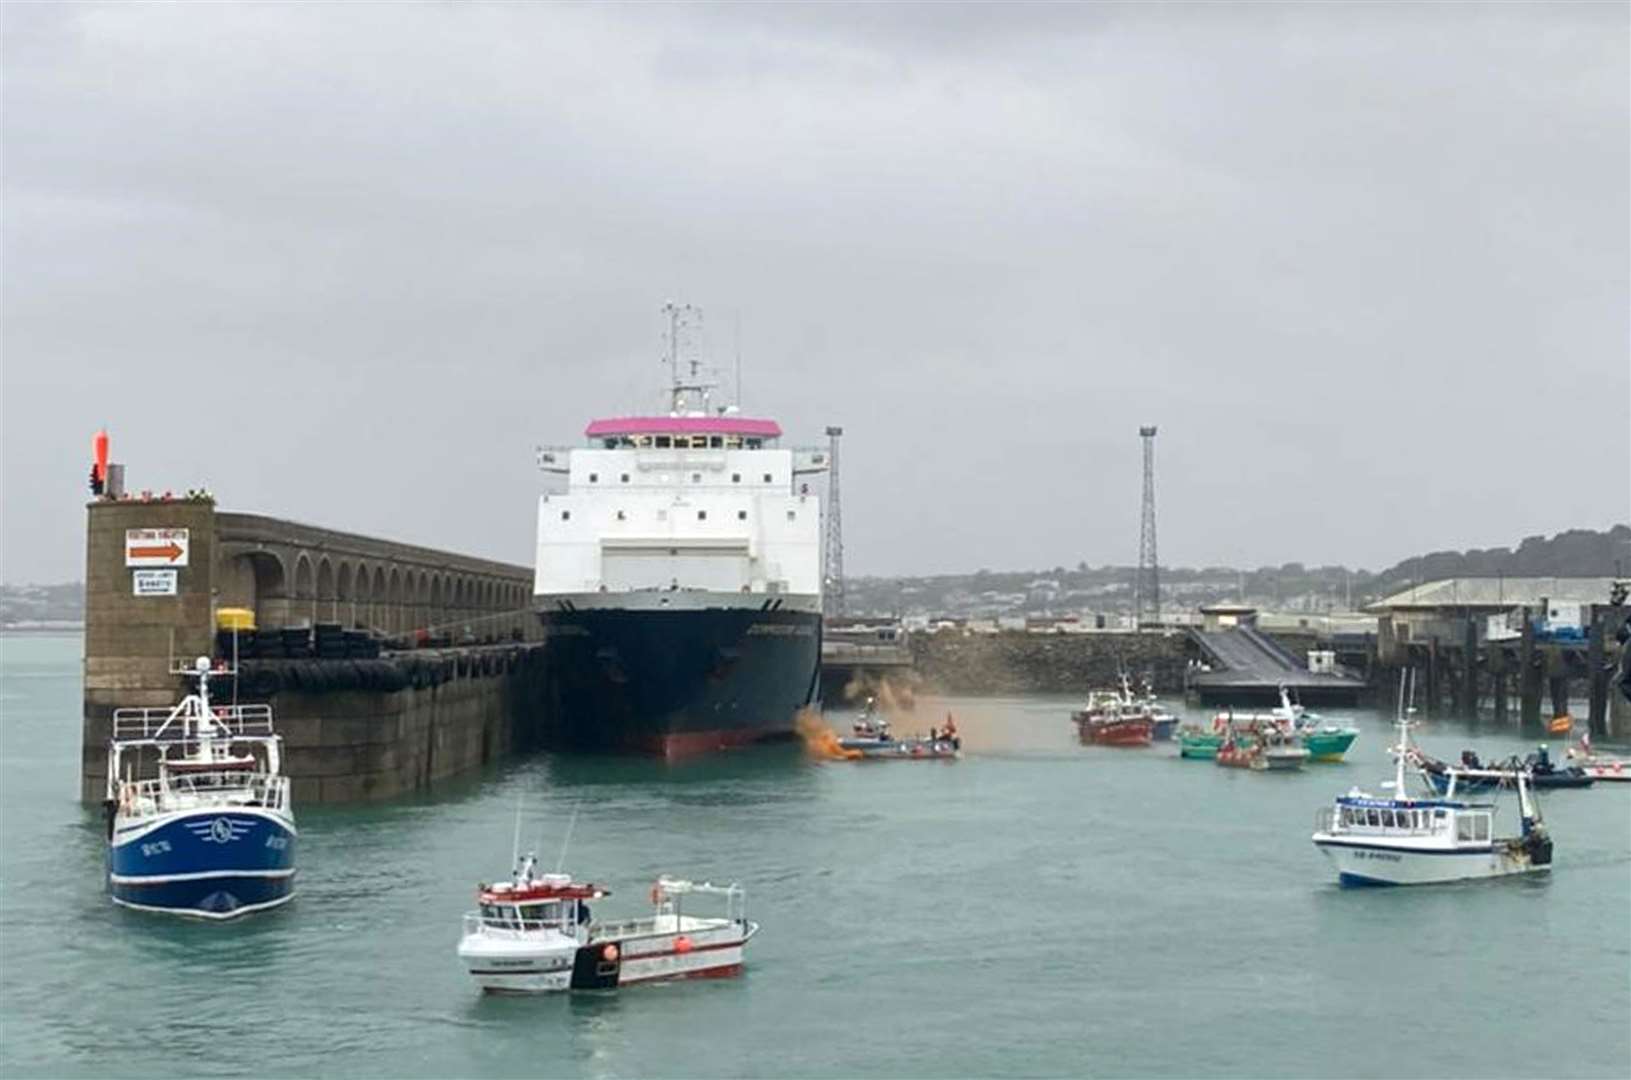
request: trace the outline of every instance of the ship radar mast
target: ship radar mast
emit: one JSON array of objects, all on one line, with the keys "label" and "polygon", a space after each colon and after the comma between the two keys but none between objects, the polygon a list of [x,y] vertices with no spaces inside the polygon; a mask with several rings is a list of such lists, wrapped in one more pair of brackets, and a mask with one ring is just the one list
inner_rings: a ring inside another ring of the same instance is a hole
[{"label": "ship radar mast", "polygon": [[[718,383],[703,380],[700,354],[702,330],[702,310],[694,305],[671,302],[664,303],[662,310],[667,319],[667,336],[665,361],[670,367],[670,416],[706,416],[712,411],[711,396]],[[688,376],[681,376],[682,363],[688,368]]]}]

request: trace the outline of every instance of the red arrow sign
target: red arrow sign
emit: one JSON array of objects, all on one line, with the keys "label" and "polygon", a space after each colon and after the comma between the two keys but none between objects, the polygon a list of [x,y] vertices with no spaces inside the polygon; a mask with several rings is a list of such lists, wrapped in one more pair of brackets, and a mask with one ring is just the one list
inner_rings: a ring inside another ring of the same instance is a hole
[{"label": "red arrow sign", "polygon": [[184,549],[174,542],[171,541],[162,546],[150,547],[133,547],[128,550],[128,558],[167,558],[172,563],[183,554]]}]

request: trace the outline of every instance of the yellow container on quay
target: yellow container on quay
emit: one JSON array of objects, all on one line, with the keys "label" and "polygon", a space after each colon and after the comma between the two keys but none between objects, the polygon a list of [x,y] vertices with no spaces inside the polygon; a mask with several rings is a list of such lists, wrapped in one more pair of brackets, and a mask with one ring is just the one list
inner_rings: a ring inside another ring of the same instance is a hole
[{"label": "yellow container on quay", "polygon": [[253,610],[242,608],[219,608],[216,613],[216,626],[218,630],[255,631],[255,621],[255,614]]}]

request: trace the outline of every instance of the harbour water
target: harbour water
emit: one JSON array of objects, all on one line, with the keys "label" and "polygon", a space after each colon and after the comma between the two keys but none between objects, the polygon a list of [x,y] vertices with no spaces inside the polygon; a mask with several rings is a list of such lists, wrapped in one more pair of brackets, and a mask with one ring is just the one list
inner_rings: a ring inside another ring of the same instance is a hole
[{"label": "harbour water", "polygon": [[[1285,775],[1254,774],[1177,759],[1175,746],[1136,750],[1080,746],[1060,698],[925,702],[921,727],[955,710],[968,750],[959,763],[861,765],[812,761],[795,746],[740,752],[674,767],[643,759],[534,755],[413,799],[354,809],[296,807],[301,834],[299,897],[285,909],[230,924],[201,924],[122,911],[106,899],[100,813],[77,803],[80,639],[22,635],[0,645],[0,1075],[670,1076],[853,1075],[1626,1076],[1631,1060],[1631,784],[1542,794],[1558,853],[1550,876],[1424,889],[1342,890],[1308,840],[1316,810],[1354,783],[1374,787],[1387,773],[1388,716],[1344,713],[1363,732],[1348,761]],[[475,884],[506,872],[517,799],[524,805],[525,843],[553,865],[574,807],[579,813],[565,868],[613,887],[596,914],[640,910],[658,872],[745,883],[750,917],[762,922],[743,978],[526,1000],[480,996],[455,960],[454,945]],[[1417,735],[1427,752],[1449,758],[1470,744],[1489,758],[1527,749],[1511,732],[1432,720]],[[1497,822],[1515,823],[1509,799]]]}]

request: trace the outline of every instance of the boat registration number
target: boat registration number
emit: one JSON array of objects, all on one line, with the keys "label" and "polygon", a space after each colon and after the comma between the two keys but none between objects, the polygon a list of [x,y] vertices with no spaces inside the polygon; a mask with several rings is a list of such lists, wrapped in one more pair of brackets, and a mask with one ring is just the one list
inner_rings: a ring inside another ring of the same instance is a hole
[{"label": "boat registration number", "polygon": [[1401,855],[1394,853],[1375,851],[1361,849],[1354,852],[1356,859],[1380,860],[1384,861],[1397,862],[1403,861]]}]

